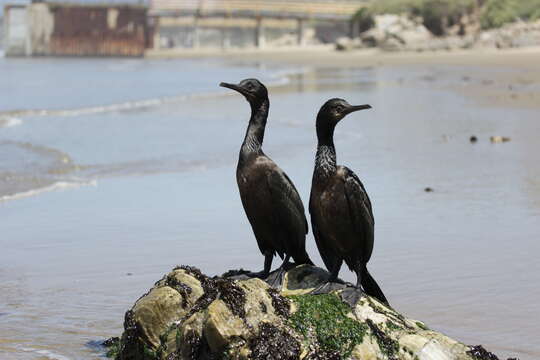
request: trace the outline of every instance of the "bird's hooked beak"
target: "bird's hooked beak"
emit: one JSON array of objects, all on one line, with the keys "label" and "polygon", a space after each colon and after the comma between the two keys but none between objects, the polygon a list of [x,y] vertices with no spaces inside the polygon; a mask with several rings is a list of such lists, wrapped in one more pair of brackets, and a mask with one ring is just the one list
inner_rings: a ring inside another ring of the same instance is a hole
[{"label": "bird's hooked beak", "polygon": [[353,112],[361,110],[369,109],[373,108],[368,104],[363,104],[365,105],[352,105],[344,110],[345,114],[345,115],[349,114]]},{"label": "bird's hooked beak", "polygon": [[223,82],[221,82],[220,85],[222,87],[228,88],[236,91],[240,93],[246,97],[252,97],[252,94],[250,93],[245,89],[236,84],[232,84]]}]

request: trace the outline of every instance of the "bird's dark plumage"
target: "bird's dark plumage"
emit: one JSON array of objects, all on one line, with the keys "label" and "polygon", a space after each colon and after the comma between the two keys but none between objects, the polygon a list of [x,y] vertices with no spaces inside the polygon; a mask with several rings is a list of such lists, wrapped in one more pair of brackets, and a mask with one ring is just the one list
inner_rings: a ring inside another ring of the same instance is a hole
[{"label": "bird's dark plumage", "polygon": [[297,264],[312,264],[305,249],[305,237],[308,231],[308,227],[303,204],[299,195],[291,180],[262,150],[262,146],[269,107],[269,101],[266,87],[256,79],[245,79],[237,85],[222,83],[220,85],[237,91],[244,95],[251,107],[251,116],[243,144],[240,151],[237,169],[237,181],[243,206],[256,238],[260,251],[265,257],[265,263],[264,270],[259,274],[262,278],[267,276],[270,270],[273,256],[276,254],[285,259],[283,265],[287,263],[291,256]]},{"label": "bird's dark plumage", "polygon": [[342,99],[331,99],[322,106],[318,114],[316,122],[318,143],[309,207],[313,232],[319,251],[327,269],[331,272],[330,281],[336,281],[340,269],[343,262],[353,271],[357,273],[357,286],[362,286],[367,294],[376,297],[383,302],[387,302],[385,297],[378,285],[368,272],[367,265],[372,253],[374,241],[374,220],[371,202],[362,183],[353,171],[345,167],[336,165],[336,155],[333,139],[334,129],[338,122],[351,112],[370,108],[369,105],[352,106]]}]

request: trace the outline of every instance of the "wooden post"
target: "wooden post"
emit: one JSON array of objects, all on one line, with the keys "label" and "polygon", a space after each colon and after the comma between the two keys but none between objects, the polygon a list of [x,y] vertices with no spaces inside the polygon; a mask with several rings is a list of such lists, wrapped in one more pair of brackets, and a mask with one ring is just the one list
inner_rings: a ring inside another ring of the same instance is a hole
[{"label": "wooden post", "polygon": [[262,17],[258,16],[256,20],[255,35],[255,46],[258,48],[263,48],[265,44],[264,27],[262,23]]}]

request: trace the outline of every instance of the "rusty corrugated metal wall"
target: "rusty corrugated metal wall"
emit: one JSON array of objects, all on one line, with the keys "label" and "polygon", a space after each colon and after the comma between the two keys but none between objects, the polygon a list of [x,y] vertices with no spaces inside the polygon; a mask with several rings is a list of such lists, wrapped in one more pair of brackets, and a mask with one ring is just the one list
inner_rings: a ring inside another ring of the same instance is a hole
[{"label": "rusty corrugated metal wall", "polygon": [[50,55],[75,56],[143,56],[145,48],[151,46],[151,31],[147,22],[147,8],[135,6],[96,6],[53,4],[49,4],[54,20],[54,25],[50,40],[50,45],[49,49]]}]

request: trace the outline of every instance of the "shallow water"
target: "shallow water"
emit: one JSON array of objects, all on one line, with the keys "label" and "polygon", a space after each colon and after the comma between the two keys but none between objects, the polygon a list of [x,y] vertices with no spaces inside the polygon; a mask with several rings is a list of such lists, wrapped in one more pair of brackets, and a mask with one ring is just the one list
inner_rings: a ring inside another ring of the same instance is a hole
[{"label": "shallow water", "polygon": [[[89,359],[103,354],[95,342],[121,333],[124,311],[164,273],[177,264],[192,264],[213,275],[235,267],[258,269],[263,264],[238,198],[234,174],[238,150],[249,115],[246,101],[216,86],[219,81],[236,81],[246,77],[258,77],[272,84],[270,116],[264,150],[290,175],[307,203],[315,148],[314,117],[322,102],[337,95],[355,103],[370,103],[374,109],[347,117],[336,131],[337,160],[355,170],[371,195],[376,219],[376,245],[370,268],[395,308],[469,344],[481,344],[503,356],[517,356],[523,360],[539,357],[538,326],[540,266],[534,255],[540,250],[537,238],[540,228],[540,166],[536,158],[540,145],[535,137],[540,128],[536,111],[488,107],[448,90],[466,74],[475,82],[489,77],[489,71],[480,68],[426,67],[343,69],[284,68],[262,64],[224,64],[217,61],[197,61],[0,59],[0,87],[0,185],[0,359]],[[510,143],[489,144],[490,135],[511,136]],[[307,249],[317,263],[321,262],[310,234]],[[467,140],[474,133],[480,140],[473,146]],[[344,267],[341,276],[353,279]],[[427,186],[434,188],[432,194],[422,191]]]}]

